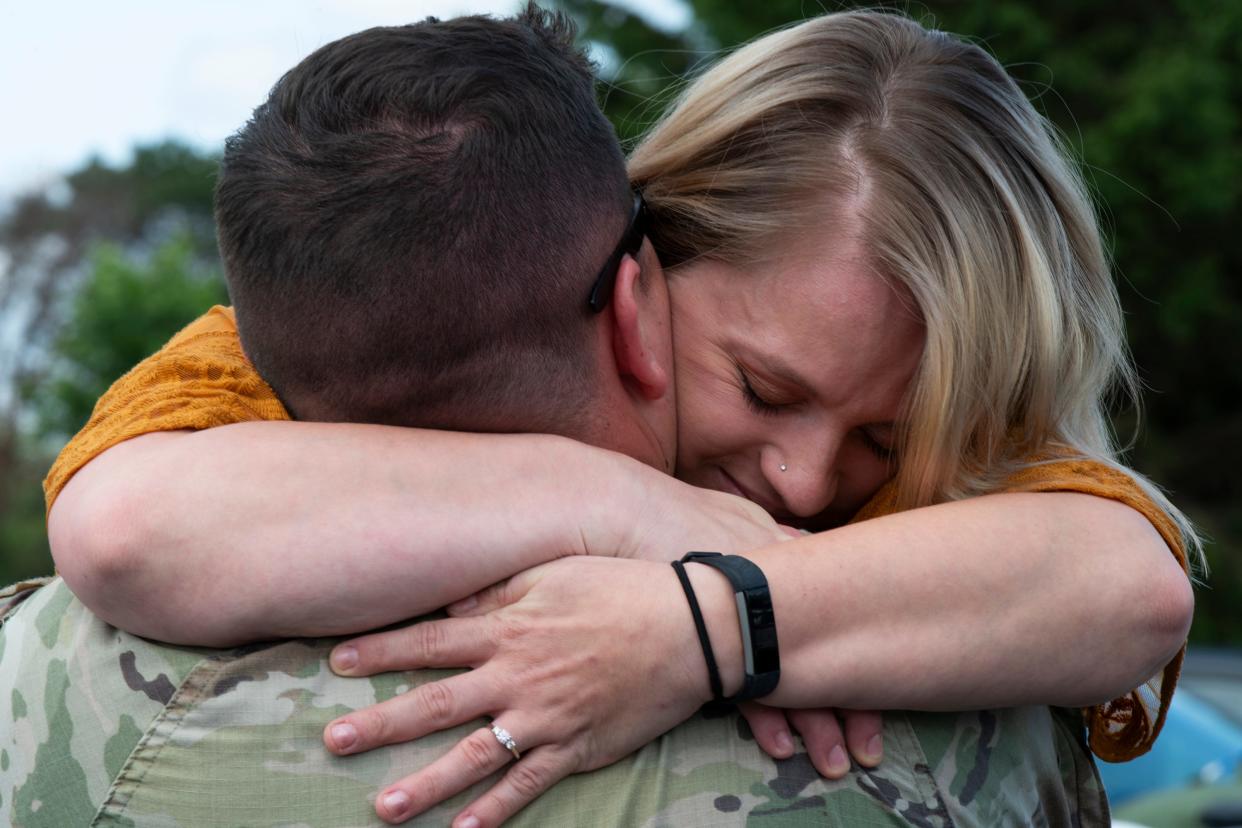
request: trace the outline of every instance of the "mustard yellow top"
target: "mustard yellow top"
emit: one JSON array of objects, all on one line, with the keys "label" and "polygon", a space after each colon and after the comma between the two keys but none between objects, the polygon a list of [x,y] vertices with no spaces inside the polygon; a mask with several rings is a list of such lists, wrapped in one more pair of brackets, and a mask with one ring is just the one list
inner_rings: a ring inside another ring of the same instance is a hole
[{"label": "mustard yellow top", "polygon": [[63,447],[43,483],[48,510],[66,483],[82,466],[112,446],[141,434],[175,430],[199,430],[238,422],[292,419],[272,389],[257,373],[242,350],[232,309],[217,305],[174,336],[167,344],[116,381],[98,401],[87,424]]},{"label": "mustard yellow top", "polygon": [[[99,400],[87,425],[64,447],[43,483],[48,510],[70,477],[92,459],[114,445],[141,434],[172,430],[195,430],[246,421],[291,419],[271,387],[258,375],[242,350],[232,309],[218,305],[173,337],[164,347],[118,380]],[[1126,761],[1147,751],[1159,733],[1176,684],[1185,648],[1160,673],[1122,698],[1084,710],[1092,751],[1106,761]],[[1006,481],[1005,492],[1080,492],[1119,501],[1139,511],[1155,526],[1185,571],[1188,563],[1179,531],[1166,514],[1124,473],[1093,460],[1067,459],[1026,468]],[[863,520],[896,512],[893,486],[882,488],[854,519]]]}]

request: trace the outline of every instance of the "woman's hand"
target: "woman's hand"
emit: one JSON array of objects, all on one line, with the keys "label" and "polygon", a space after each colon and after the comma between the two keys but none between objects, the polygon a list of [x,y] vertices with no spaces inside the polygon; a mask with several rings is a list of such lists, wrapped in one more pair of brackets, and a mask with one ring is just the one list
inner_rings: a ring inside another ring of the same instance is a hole
[{"label": "woman's hand", "polygon": [[667,564],[576,556],[528,570],[452,608],[456,617],[356,639],[337,646],[332,655],[333,668],[344,675],[364,675],[415,667],[472,666],[475,670],[415,690],[332,723],[325,729],[325,744],[339,755],[413,739],[487,714],[511,734],[522,754],[517,762],[487,728],[477,730],[439,760],[387,788],[376,800],[377,813],[390,823],[406,820],[509,764],[509,770],[493,788],[466,808],[453,823],[458,826],[497,826],[568,774],[602,767],[643,746],[693,714],[710,696],[705,667],[686,600],[673,570]]},{"label": "woman's hand", "polygon": [[769,756],[778,759],[788,758],[796,752],[790,729],[800,734],[810,761],[819,773],[829,779],[840,779],[849,772],[851,757],[863,767],[877,767],[882,759],[882,718],[879,712],[821,708],[813,709],[785,709],[772,707],[756,702],[745,702],[738,705],[739,712],[745,717],[758,744]]},{"label": "woman's hand", "polygon": [[[622,502],[636,504],[632,512],[610,508],[599,519],[599,525],[588,521],[583,531],[585,551],[589,554],[669,562],[693,550],[714,551],[724,554],[738,554],[800,536],[798,530],[778,524],[760,505],[732,494],[689,485],[650,468],[631,463],[628,467],[633,494]],[[620,517],[623,534],[618,540],[602,524],[615,528]]]}]

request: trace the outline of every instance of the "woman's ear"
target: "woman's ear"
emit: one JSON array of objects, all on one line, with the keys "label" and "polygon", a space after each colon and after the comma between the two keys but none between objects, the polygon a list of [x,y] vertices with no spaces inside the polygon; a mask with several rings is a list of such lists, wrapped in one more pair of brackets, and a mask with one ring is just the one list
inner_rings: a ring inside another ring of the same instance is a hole
[{"label": "woman's ear", "polygon": [[[610,308],[613,318],[613,351],[618,374],[647,400],[658,400],[668,392],[670,383],[669,309],[667,300],[657,302],[658,296],[665,296],[663,284],[642,284],[640,266],[636,258],[626,255],[619,266]],[[658,280],[662,274],[652,273],[646,275],[649,281]]]}]

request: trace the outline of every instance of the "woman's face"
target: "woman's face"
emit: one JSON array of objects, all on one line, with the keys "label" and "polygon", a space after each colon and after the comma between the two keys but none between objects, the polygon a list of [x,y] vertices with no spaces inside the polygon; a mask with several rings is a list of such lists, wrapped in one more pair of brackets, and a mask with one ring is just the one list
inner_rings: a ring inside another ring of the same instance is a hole
[{"label": "woman's face", "polygon": [[857,242],[843,234],[841,239],[794,239],[771,264],[742,270],[708,260],[685,266],[669,280],[678,411],[677,476],[688,483],[743,495],[764,507],[783,522],[815,529],[841,524],[856,512],[895,472],[899,458],[893,453],[898,413],[921,356],[925,334],[910,297],[902,297],[868,266]]}]

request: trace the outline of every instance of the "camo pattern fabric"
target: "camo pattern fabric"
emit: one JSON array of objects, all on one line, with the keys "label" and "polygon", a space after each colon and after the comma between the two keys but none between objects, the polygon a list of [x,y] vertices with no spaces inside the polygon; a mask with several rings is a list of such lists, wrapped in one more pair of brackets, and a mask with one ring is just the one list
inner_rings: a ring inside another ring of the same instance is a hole
[{"label": "camo pattern fabric", "polygon": [[[480,721],[402,745],[340,759],[322,748],[321,732],[329,720],[447,675],[451,671],[425,670],[360,679],[337,678],[327,667],[326,656],[335,639],[293,640],[222,651],[158,645],[115,629],[91,615],[58,578],[10,606],[0,631],[0,825],[33,826],[380,826],[371,804],[380,788],[441,755]],[[833,782],[819,777],[803,753],[779,762],[761,754],[743,721],[734,713],[700,714],[628,758],[599,771],[568,777],[509,822],[515,826],[927,826],[1107,826],[1108,809],[1077,712],[1030,707],[956,714],[885,714],[885,762],[875,771],[854,767],[846,778]],[[485,781],[414,820],[410,825],[443,825],[495,780]]]}]

